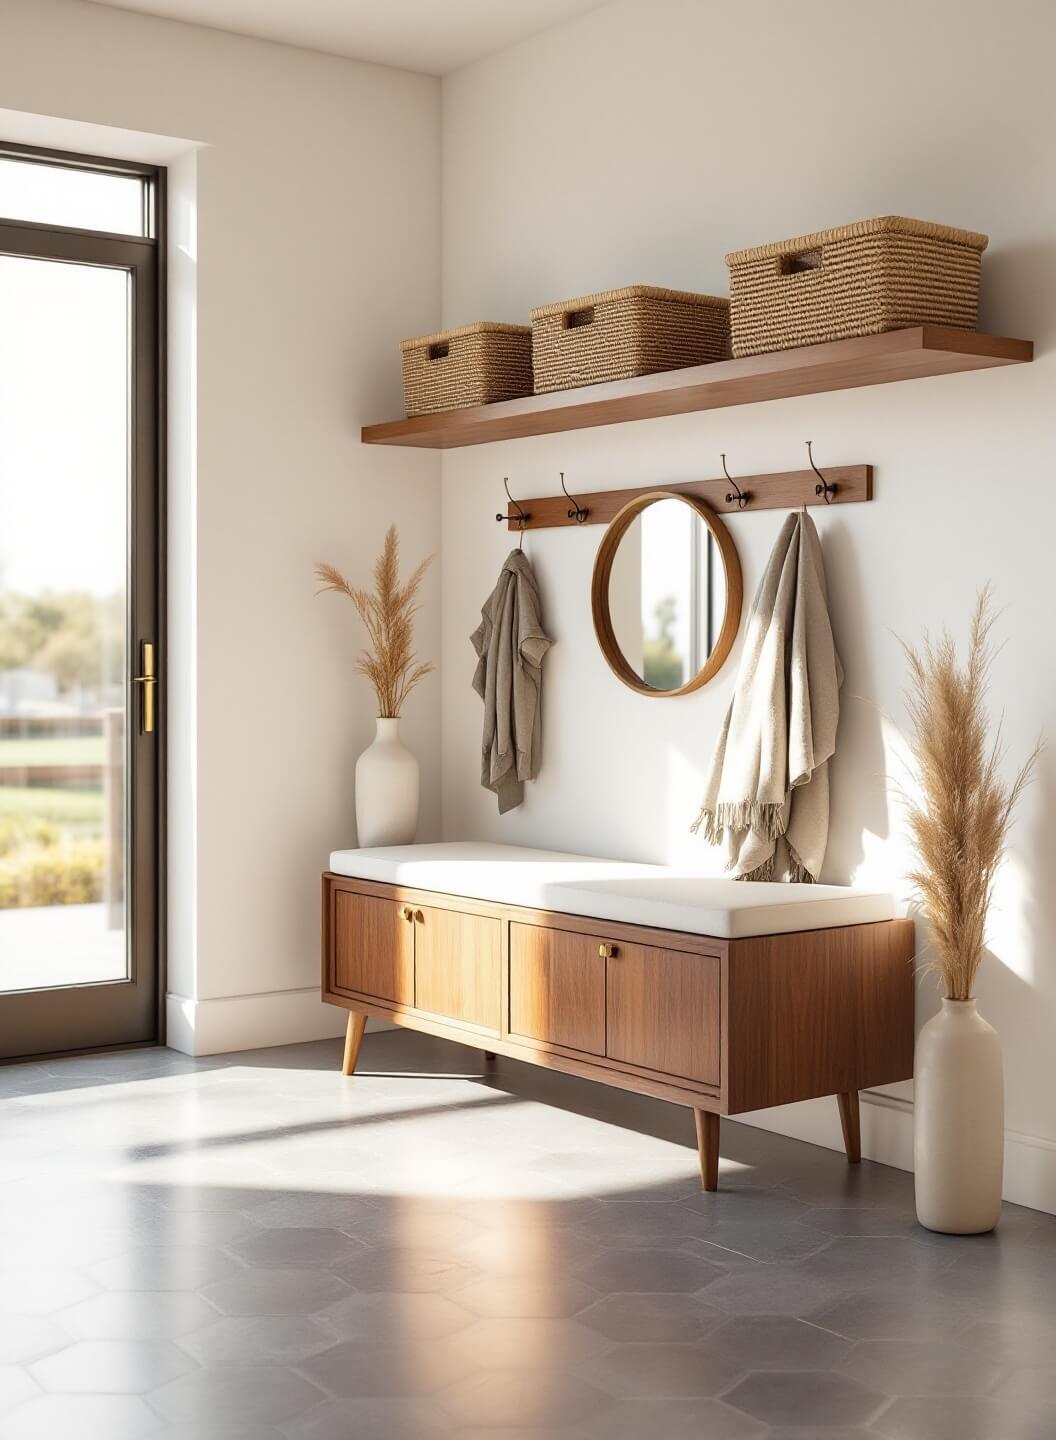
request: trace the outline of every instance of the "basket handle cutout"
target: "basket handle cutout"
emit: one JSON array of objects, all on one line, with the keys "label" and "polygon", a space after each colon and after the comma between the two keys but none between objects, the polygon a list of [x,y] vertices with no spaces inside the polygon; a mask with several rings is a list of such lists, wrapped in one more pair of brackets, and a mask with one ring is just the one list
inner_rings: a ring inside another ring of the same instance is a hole
[{"label": "basket handle cutout", "polygon": [[427,358],[431,361],[447,358],[449,354],[449,343],[445,341],[432,343],[428,347]]},{"label": "basket handle cutout", "polygon": [[782,256],[778,259],[778,274],[784,276],[789,276],[808,273],[822,268],[824,261],[824,252],[820,249],[816,249]]},{"label": "basket handle cutout", "polygon": [[562,317],[562,329],[574,329],[583,328],[590,325],[594,322],[595,314],[594,306],[590,306],[577,310],[565,312]]}]

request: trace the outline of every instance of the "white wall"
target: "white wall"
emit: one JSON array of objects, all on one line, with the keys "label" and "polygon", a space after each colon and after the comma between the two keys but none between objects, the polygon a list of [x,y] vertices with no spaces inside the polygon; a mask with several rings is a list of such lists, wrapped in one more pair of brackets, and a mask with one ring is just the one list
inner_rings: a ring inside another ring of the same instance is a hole
[{"label": "white wall", "polygon": [[[634,282],[726,293],[726,251],[861,217],[896,212],[982,229],[993,237],[984,264],[981,328],[1037,340],[1035,365],[453,451],[443,454],[443,832],[657,860],[707,856],[688,829],[699,804],[703,772],[737,667],[738,649],[716,682],[692,697],[665,702],[639,698],[611,677],[592,638],[589,580],[600,529],[552,531],[525,539],[543,589],[553,646],[545,664],[544,769],[522,808],[499,820],[493,798],[477,787],[480,702],[471,691],[470,633],[511,539],[494,522],[506,473],[517,498],[556,493],[561,468],[573,492],[715,476],[723,449],[735,475],[802,466],[807,436],[820,463],[874,463],[876,502],[815,515],[823,538],[837,639],[846,670],[826,880],[905,888],[906,850],[897,792],[904,755],[903,664],[897,640],[948,624],[962,637],[978,586],[993,580],[1005,643],[994,670],[994,708],[1003,710],[1011,766],[1042,729],[1056,739],[1056,674],[1052,585],[1055,500],[1056,191],[1050,73],[1056,14],[1044,0],[1013,0],[998,11],[986,0],[889,0],[881,12],[832,0],[744,7],[697,0],[621,0],[448,78],[443,89],[443,323],[525,319],[531,305]],[[1005,1037],[1009,1197],[1056,1210],[1056,1103],[1051,1045],[1056,1008],[1056,749],[1050,749],[1023,808],[993,908],[992,947],[980,983],[980,1007]],[[878,1158],[909,1164],[909,1086],[864,1113],[865,1145]],[[771,512],[731,517],[750,597],[784,516]],[[762,1116],[765,1125],[839,1145],[834,1104],[818,1101]],[[932,983],[921,980],[920,1016],[935,1008]]]},{"label": "white wall", "polygon": [[[398,338],[432,329],[438,317],[439,87],[435,80],[66,0],[0,0],[0,104],[20,113],[17,138],[83,148],[81,122],[197,142],[160,148],[173,154],[171,436],[171,639],[168,708],[172,769],[170,1042],[200,1052],[335,1033],[343,1017],[318,1000],[318,876],[332,846],[353,841],[353,759],[373,734],[374,698],[349,666],[361,639],[349,605],[314,595],[313,562],[325,557],[364,580],[390,521],[398,521],[408,563],[435,549],[439,528],[438,463],[429,454],[364,449],[357,442],[361,422],[399,411]],[[438,831],[438,684],[430,678],[410,702],[406,729],[424,770],[422,834]],[[424,657],[438,652],[438,564],[425,589],[420,636]],[[96,131],[100,153],[136,153],[136,137]]]}]

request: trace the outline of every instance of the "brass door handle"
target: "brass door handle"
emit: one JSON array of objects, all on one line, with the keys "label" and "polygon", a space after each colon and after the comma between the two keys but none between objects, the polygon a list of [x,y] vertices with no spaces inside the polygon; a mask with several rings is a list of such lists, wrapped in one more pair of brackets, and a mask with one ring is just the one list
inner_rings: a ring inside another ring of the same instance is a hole
[{"label": "brass door handle", "polygon": [[603,943],[599,945],[598,953],[600,958],[608,959],[616,957],[618,953],[618,949],[615,945]]},{"label": "brass door handle", "polygon": [[155,730],[154,698],[157,681],[154,663],[154,643],[143,641],[142,646],[142,674],[131,676],[131,684],[143,686],[143,703],[141,733],[149,734]]},{"label": "brass door handle", "polygon": [[401,906],[401,916],[404,921],[408,922],[412,922],[414,918],[414,913],[410,906]]},{"label": "brass door handle", "polygon": [[414,919],[419,923],[424,923],[424,914],[422,910],[418,909],[414,914]]}]

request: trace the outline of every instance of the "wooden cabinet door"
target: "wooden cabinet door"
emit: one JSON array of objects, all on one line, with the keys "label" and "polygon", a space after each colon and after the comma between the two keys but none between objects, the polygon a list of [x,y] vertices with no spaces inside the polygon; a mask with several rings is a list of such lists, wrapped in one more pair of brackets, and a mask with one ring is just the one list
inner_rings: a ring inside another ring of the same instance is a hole
[{"label": "wooden cabinet door", "polygon": [[510,928],[509,1021],[511,1034],[600,1056],[605,1054],[606,1023],[605,1006],[605,959],[600,955],[598,938],[536,925],[513,923]]},{"label": "wooden cabinet door", "polygon": [[653,1071],[717,1086],[720,1082],[720,1025],[719,1004],[720,962],[716,957],[643,946],[617,944],[607,964],[607,1056],[612,1059]]},{"label": "wooden cabinet door", "polygon": [[501,1002],[500,960],[501,954],[500,921],[496,918],[430,907],[415,907],[415,962],[414,1003],[417,1009],[496,1033],[500,1030]]},{"label": "wooden cabinet door", "polygon": [[334,981],[336,989],[357,992],[396,1004],[411,1006],[414,1000],[414,923],[403,917],[402,907],[394,900],[376,898],[338,889],[334,893],[333,931]]}]

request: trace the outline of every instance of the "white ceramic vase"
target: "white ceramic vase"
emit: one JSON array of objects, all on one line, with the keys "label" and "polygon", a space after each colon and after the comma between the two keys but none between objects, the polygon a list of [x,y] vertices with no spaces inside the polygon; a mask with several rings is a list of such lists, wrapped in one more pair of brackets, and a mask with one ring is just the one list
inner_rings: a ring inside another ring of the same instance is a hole
[{"label": "white ceramic vase", "polygon": [[1003,1168],[1004,1128],[1003,1071],[1001,1045],[997,1033],[978,1013],[975,1000],[943,1000],[941,1011],[924,1026],[917,1041],[914,1080],[914,1153],[916,1212],[920,1224],[931,1231],[955,1234],[983,1233],[994,1228],[1000,1217]]},{"label": "white ceramic vase", "polygon": [[358,843],[361,848],[407,844],[414,842],[417,828],[419,803],[419,765],[417,759],[399,738],[399,719],[378,717],[376,738],[359,757],[355,769],[355,809]]}]

